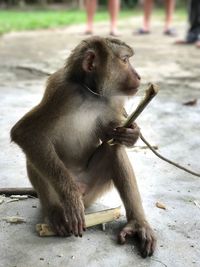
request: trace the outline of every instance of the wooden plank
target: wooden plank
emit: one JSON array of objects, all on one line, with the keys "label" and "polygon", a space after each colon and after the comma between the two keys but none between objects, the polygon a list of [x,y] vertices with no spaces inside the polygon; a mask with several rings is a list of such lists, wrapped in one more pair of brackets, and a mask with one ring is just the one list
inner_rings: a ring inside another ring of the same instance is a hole
[{"label": "wooden plank", "polygon": [[[119,218],[121,214],[121,208],[119,205],[119,207],[102,210],[85,214],[86,227],[89,227],[104,223],[109,222],[115,220]],[[55,236],[56,234],[52,231],[51,227],[47,224],[37,224],[36,226],[36,230],[39,235],[39,236],[44,237],[51,236]]]}]

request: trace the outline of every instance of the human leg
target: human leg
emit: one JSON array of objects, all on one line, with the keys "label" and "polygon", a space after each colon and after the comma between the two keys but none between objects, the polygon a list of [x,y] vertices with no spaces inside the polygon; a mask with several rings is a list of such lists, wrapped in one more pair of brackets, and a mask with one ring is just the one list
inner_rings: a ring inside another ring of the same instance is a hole
[{"label": "human leg", "polygon": [[174,11],[175,7],[175,0],[165,0],[165,6],[166,14],[165,23],[164,30],[165,32],[171,29],[173,18]]},{"label": "human leg", "polygon": [[200,1],[198,0],[190,0],[189,13],[189,25],[190,25],[186,36],[186,40],[188,43],[192,43],[196,42],[200,40]]},{"label": "human leg", "polygon": [[97,0],[86,0],[85,3],[86,12],[87,16],[87,21],[85,33],[87,34],[91,34],[93,31],[93,26],[94,16],[97,6]]},{"label": "human leg", "polygon": [[108,4],[108,8],[110,16],[111,23],[110,27],[110,31],[111,35],[118,35],[117,32],[117,24],[118,16],[120,8],[120,0],[109,0]]},{"label": "human leg", "polygon": [[143,23],[143,28],[142,28],[144,32],[149,32],[150,30],[150,23],[151,15],[153,7],[153,0],[144,0],[144,4],[143,8],[144,12]]}]

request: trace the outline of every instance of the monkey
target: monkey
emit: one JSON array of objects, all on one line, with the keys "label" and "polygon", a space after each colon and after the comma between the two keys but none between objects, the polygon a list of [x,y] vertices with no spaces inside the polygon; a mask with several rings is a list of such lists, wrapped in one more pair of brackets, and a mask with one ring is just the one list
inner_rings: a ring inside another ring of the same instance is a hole
[{"label": "monkey", "polygon": [[[11,141],[15,142],[25,153],[28,176],[32,185],[38,194],[44,214],[53,230],[59,236],[73,235],[82,237],[83,233],[86,229],[84,215],[84,209],[89,206],[101,196],[115,186],[118,191],[126,210],[127,223],[118,234],[119,243],[124,244],[127,237],[139,236],[140,248],[142,257],[152,256],[156,246],[156,238],[154,232],[146,218],[134,172],[125,149],[134,145],[140,134],[140,128],[134,123],[128,128],[121,127],[127,116],[124,107],[127,98],[134,96],[138,90],[141,78],[131,64],[129,59],[134,55],[134,49],[119,39],[94,36],[80,42],[71,53],[63,67],[48,77],[46,88],[41,102],[19,120],[11,130]],[[109,139],[114,139],[114,146],[108,143]]]}]

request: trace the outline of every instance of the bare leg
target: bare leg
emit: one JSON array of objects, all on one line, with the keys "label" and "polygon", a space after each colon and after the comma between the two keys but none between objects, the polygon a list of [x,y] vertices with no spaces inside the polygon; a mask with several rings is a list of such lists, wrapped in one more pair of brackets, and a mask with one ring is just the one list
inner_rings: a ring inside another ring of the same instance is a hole
[{"label": "bare leg", "polygon": [[175,0],[165,0],[166,17],[165,22],[164,31],[166,31],[170,29],[172,24],[174,11],[175,7]]},{"label": "bare leg", "polygon": [[143,7],[144,11],[143,26],[143,30],[148,32],[150,29],[150,22],[151,16],[153,5],[153,0],[144,0],[144,5]]},{"label": "bare leg", "polygon": [[[125,243],[127,236],[132,236],[136,234],[139,236],[141,243],[141,248],[142,256],[146,257],[152,255],[155,249],[156,241],[153,231],[147,221],[144,212],[135,176],[124,147],[116,145],[114,146],[110,146],[104,142],[97,150],[93,156],[90,162],[88,171],[92,177],[93,175],[94,184],[90,186],[90,190],[89,194],[85,196],[85,201],[89,204],[107,188],[111,183],[113,181],[120,195],[125,207],[126,211],[127,220],[127,224],[122,230],[119,235],[119,240],[121,244]],[[97,177],[99,173],[100,177]]]},{"label": "bare leg", "polygon": [[111,35],[117,35],[117,22],[120,6],[120,0],[109,0],[109,2],[108,7],[111,21],[111,25],[110,30]]},{"label": "bare leg", "polygon": [[87,22],[86,29],[85,33],[92,33],[93,31],[93,24],[94,16],[97,6],[97,0],[86,0],[85,3],[86,12],[87,16]]},{"label": "bare leg", "polygon": [[196,42],[196,47],[199,48],[200,48],[200,40]]}]

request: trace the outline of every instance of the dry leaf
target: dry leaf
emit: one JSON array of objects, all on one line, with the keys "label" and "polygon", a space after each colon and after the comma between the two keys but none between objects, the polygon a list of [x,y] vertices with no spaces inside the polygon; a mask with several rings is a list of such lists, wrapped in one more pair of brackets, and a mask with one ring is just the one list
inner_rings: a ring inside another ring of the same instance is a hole
[{"label": "dry leaf", "polygon": [[194,99],[183,103],[183,105],[189,106],[193,106],[197,105],[197,99]]},{"label": "dry leaf", "polygon": [[160,202],[156,202],[156,207],[162,209],[166,210],[166,206],[162,203]]},{"label": "dry leaf", "polygon": [[194,204],[199,208],[200,208],[200,202],[198,200],[194,200]]},{"label": "dry leaf", "polygon": [[2,219],[8,223],[16,223],[14,224],[21,223],[25,223],[26,221],[23,217],[15,216],[8,216],[10,217],[5,217]]}]

